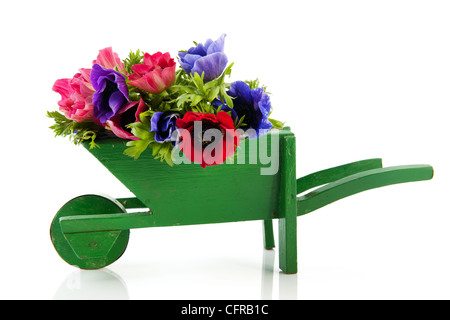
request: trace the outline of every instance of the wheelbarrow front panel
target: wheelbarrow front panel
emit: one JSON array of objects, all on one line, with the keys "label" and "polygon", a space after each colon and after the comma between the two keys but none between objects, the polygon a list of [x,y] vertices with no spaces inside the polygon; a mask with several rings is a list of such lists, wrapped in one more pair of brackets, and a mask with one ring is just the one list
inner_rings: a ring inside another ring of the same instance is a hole
[{"label": "wheelbarrow front panel", "polygon": [[[157,159],[153,158],[151,150],[142,153],[139,159],[135,160],[122,154],[126,148],[125,141],[118,139],[110,139],[97,142],[101,148],[90,149],[85,147],[153,213],[154,226],[168,226],[272,219],[277,216],[279,205],[280,176],[278,172],[274,174],[261,174],[261,168],[267,168],[270,164],[262,164],[259,157],[255,155],[255,144],[251,145],[248,140],[241,142],[238,152],[245,152],[246,162],[241,164],[235,159],[233,164],[224,164],[202,168],[196,163],[182,163],[171,167]],[[267,150],[271,151],[272,139],[277,139],[285,133],[281,132],[267,135]]]}]

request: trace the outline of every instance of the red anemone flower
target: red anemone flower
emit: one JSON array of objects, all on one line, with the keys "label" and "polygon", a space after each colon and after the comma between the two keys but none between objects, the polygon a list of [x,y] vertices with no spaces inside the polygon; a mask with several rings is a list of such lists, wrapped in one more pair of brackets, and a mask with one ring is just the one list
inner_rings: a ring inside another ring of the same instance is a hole
[{"label": "red anemone flower", "polygon": [[239,143],[239,133],[235,131],[234,123],[231,117],[228,113],[221,111],[216,115],[213,114],[199,113],[188,111],[182,119],[177,119],[176,124],[180,131],[180,139],[179,148],[190,161],[199,163],[202,168],[213,165],[218,165],[224,163],[228,157],[233,155]]}]

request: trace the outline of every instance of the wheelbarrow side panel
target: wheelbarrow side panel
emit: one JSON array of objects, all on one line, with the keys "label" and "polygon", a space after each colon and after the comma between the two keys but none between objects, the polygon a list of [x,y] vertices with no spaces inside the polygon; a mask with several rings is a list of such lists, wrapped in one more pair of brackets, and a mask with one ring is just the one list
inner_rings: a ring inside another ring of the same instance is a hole
[{"label": "wheelbarrow side panel", "polygon": [[[254,155],[255,151],[248,141],[242,142],[238,152],[244,152],[248,161],[244,164],[235,163],[202,168],[197,164],[181,164],[171,167],[159,160],[153,158],[151,150],[147,150],[136,160],[122,154],[126,147],[125,142],[120,139],[111,139],[98,142],[100,148],[90,149],[85,145],[88,150],[152,212],[155,226],[170,226],[254,220],[268,220],[278,217],[280,185],[280,172],[270,175],[261,175],[261,168],[267,168],[269,164],[262,164],[258,156],[256,164],[249,164],[250,159],[255,159]],[[271,141],[287,134],[284,130],[279,132],[267,135],[268,145],[267,150],[271,150]]]}]

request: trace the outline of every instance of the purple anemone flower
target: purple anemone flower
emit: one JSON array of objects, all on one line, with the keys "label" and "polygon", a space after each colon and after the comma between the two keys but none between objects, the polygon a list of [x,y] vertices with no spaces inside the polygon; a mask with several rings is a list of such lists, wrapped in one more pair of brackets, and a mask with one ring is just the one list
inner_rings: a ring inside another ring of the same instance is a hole
[{"label": "purple anemone flower", "polygon": [[172,137],[172,135],[177,129],[176,124],[176,120],[180,118],[180,116],[178,113],[160,112],[155,112],[151,119],[151,131],[155,132],[155,141],[161,143],[168,141],[171,141],[175,146],[176,138]]},{"label": "purple anemone flower", "polygon": [[271,110],[271,104],[269,95],[261,88],[250,89],[249,85],[242,81],[236,81],[231,84],[227,94],[233,98],[233,108],[231,108],[224,102],[217,100],[213,102],[215,108],[220,108],[221,111],[231,112],[231,116],[235,122],[238,122],[244,116],[243,122],[245,125],[239,128],[245,131],[250,139],[259,137],[267,133],[273,126],[268,117]]},{"label": "purple anemone flower", "polygon": [[179,52],[178,55],[180,59],[180,64],[184,71],[189,74],[199,73],[200,77],[204,71],[204,81],[205,83],[215,79],[221,75],[225,68],[228,62],[227,56],[223,53],[224,49],[224,40],[226,35],[224,33],[220,38],[215,41],[209,39],[203,44],[199,43],[196,47],[192,47],[186,52]]},{"label": "purple anemone flower", "polygon": [[112,117],[117,114],[124,105],[130,102],[128,95],[128,88],[126,82],[125,76],[114,70],[106,68],[98,64],[94,64],[91,72],[90,79],[93,87],[96,92],[93,94],[94,116],[100,123],[104,124]]}]

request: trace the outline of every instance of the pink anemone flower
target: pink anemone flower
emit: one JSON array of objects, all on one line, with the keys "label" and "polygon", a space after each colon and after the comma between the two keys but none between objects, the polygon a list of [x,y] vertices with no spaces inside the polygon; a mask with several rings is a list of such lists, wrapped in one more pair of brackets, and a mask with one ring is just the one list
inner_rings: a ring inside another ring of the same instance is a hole
[{"label": "pink anemone flower", "polygon": [[66,78],[57,80],[51,89],[61,95],[61,99],[58,103],[60,111],[62,111],[66,118],[79,122],[93,119],[93,111],[92,96],[95,92],[90,81],[90,75],[91,69],[80,69],[80,72],[74,75],[75,76],[71,79]]},{"label": "pink anemone flower", "polygon": [[120,58],[119,57],[117,53],[113,52],[112,47],[108,47],[101,50],[99,50],[99,53],[96,60],[93,61],[92,65],[97,64],[101,65],[107,69],[111,69],[115,70],[116,66],[119,72],[124,73],[126,74],[124,64]]},{"label": "pink anemone flower", "polygon": [[171,58],[169,53],[164,53],[158,52],[152,55],[145,53],[144,55],[143,64],[136,64],[132,66],[133,74],[129,75],[130,80],[129,84],[147,92],[154,94],[158,94],[170,87],[175,80],[175,74],[176,64],[173,58]]}]

